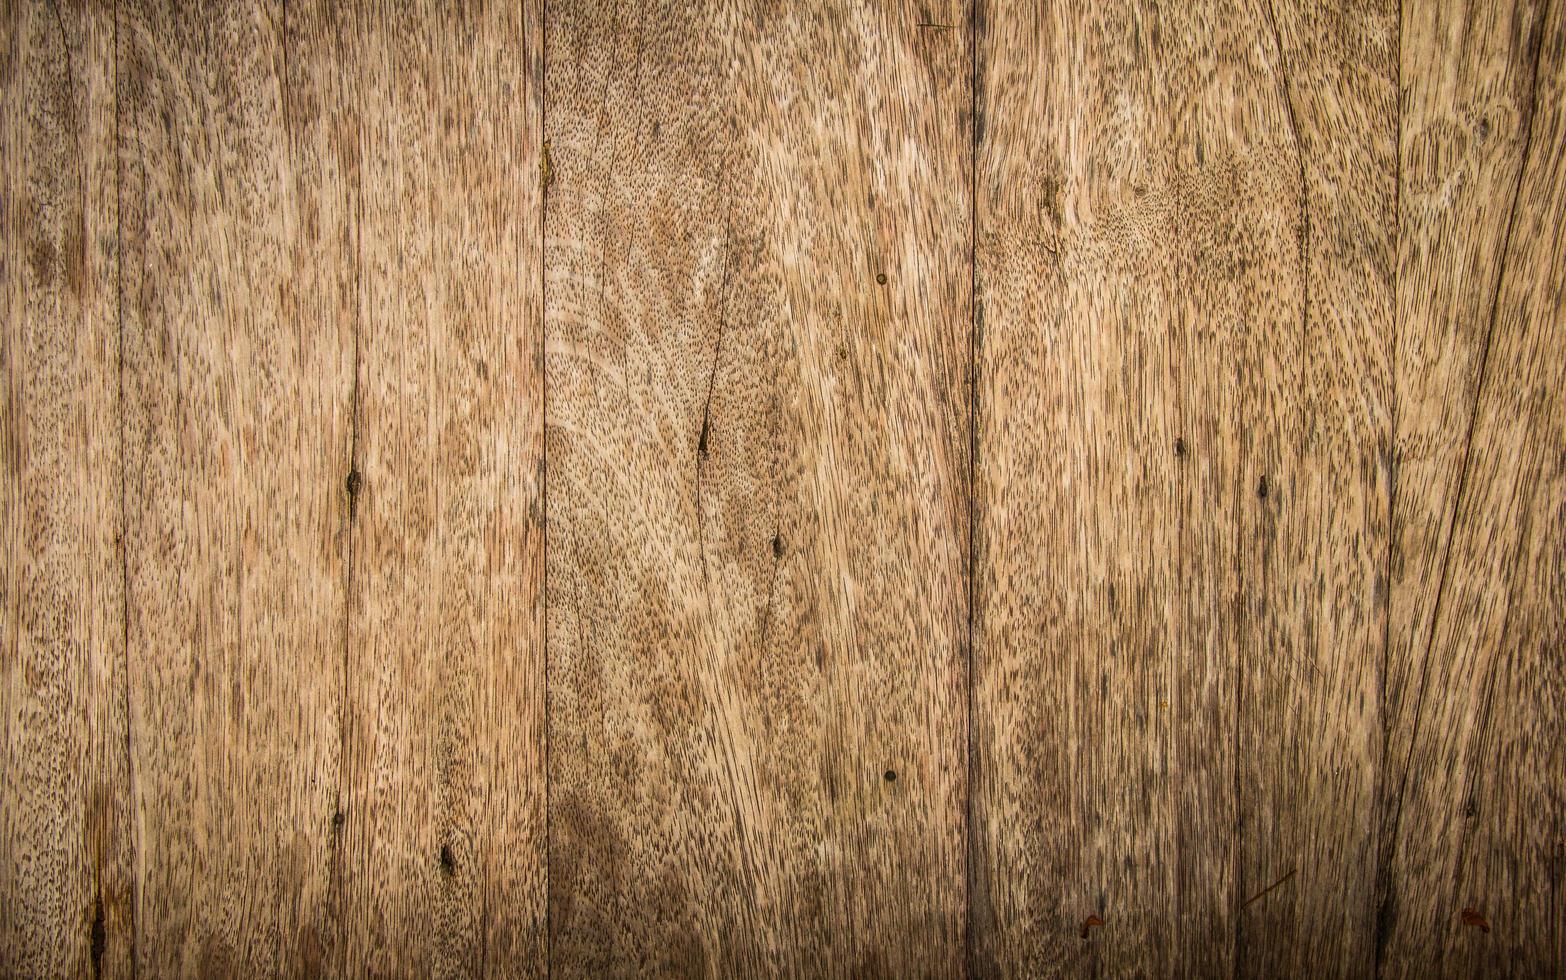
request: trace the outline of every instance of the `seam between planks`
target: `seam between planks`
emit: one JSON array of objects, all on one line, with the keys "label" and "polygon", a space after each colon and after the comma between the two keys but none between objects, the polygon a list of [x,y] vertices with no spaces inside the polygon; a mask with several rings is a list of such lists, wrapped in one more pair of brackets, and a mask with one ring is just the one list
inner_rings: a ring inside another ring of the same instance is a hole
[{"label": "seam between planks", "polygon": [[978,186],[977,156],[980,136],[979,59],[979,37],[983,24],[983,0],[970,0],[969,19],[970,96],[968,182],[969,204],[969,314],[968,418],[967,529],[966,743],[965,799],[964,938],[963,962],[969,975],[974,974],[975,943],[973,906],[975,898],[975,836],[979,829],[975,820],[974,788],[975,784],[975,622],[978,593],[978,545],[977,508],[978,412],[980,320],[977,284]]},{"label": "seam between planks", "polygon": [[130,659],[130,595],[128,559],[129,541],[128,510],[128,470],[125,393],[126,354],[125,349],[124,308],[125,291],[124,274],[122,124],[123,103],[120,81],[120,6],[117,0],[113,12],[115,203],[116,210],[115,249],[116,327],[118,339],[118,395],[121,510],[119,542],[121,571],[122,683],[122,704],[125,717],[124,747],[125,751],[127,830],[130,846],[129,954],[129,971],[133,980],[137,977],[137,959],[140,844],[136,817]]},{"label": "seam between planks", "polygon": [[543,854],[544,858],[544,928],[542,938],[546,979],[553,976],[552,805],[552,725],[549,640],[549,513],[549,394],[547,358],[548,311],[547,298],[547,215],[551,172],[547,129],[549,0],[540,0],[537,74],[538,128],[540,166],[537,173],[538,191],[538,361],[541,404],[540,448],[542,535],[542,572],[540,586],[542,609],[543,696],[544,822]]}]

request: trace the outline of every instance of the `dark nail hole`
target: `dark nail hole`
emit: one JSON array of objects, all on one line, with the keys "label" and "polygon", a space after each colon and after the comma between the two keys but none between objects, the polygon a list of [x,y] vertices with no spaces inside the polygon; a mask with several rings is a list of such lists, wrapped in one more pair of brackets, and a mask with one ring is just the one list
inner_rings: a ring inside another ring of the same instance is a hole
[{"label": "dark nail hole", "polygon": [[1101,918],[1096,915],[1089,915],[1084,922],[1080,934],[1083,939],[1089,938],[1091,928],[1104,926]]},{"label": "dark nail hole", "polygon": [[1475,818],[1477,814],[1477,805],[1470,799],[1465,808],[1465,816],[1469,819]]},{"label": "dark nail hole", "polygon": [[775,535],[771,542],[773,554],[775,558],[781,558],[783,551],[783,545],[780,536]]},{"label": "dark nail hole", "polygon": [[1186,444],[1183,438],[1177,437],[1174,442],[1174,451],[1177,457],[1183,457],[1186,453],[1187,449]]},{"label": "dark nail hole", "polygon": [[895,781],[897,777],[895,770],[889,769],[884,772],[884,779],[889,782]]},{"label": "dark nail hole", "polygon": [[102,961],[106,946],[106,929],[103,903],[101,895],[96,899],[94,917],[91,925],[90,938],[90,953],[93,977],[102,976]]},{"label": "dark nail hole", "polygon": [[333,813],[331,820],[333,829],[341,829],[344,825],[346,821],[346,815],[341,809]]},{"label": "dark nail hole", "polygon": [[1477,127],[1477,134],[1480,141],[1485,139],[1490,135],[1491,126],[1488,118],[1481,118]]},{"label": "dark nail hole", "polygon": [[876,280],[877,284],[881,285],[885,285],[887,282],[887,276],[883,273],[878,273],[876,276]]},{"label": "dark nail hole", "polygon": [[708,419],[704,418],[698,441],[698,453],[703,456],[708,455],[708,447],[709,423]]},{"label": "dark nail hole", "polygon": [[1267,477],[1265,475],[1260,478],[1257,490],[1258,497],[1265,500],[1269,495],[1269,485]]},{"label": "dark nail hole", "polygon": [[359,491],[361,483],[361,477],[359,472],[356,468],[352,468],[348,474],[346,480],[346,491],[351,496],[356,495]]},{"label": "dark nail hole", "polygon": [[455,874],[455,861],[453,853],[449,845],[442,845],[439,857],[440,865],[443,872],[448,875]]}]

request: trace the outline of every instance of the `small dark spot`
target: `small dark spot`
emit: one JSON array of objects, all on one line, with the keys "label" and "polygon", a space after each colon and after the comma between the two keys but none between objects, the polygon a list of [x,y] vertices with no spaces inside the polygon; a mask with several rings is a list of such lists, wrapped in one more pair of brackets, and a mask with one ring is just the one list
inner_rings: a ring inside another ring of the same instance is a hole
[{"label": "small dark spot", "polygon": [[1187,451],[1187,447],[1183,437],[1177,437],[1174,442],[1174,452],[1177,457],[1184,457]]},{"label": "small dark spot", "polygon": [[697,451],[703,457],[707,457],[709,450],[708,446],[709,440],[709,420],[704,416],[701,430],[699,436]]},{"label": "small dark spot", "polygon": [[439,861],[441,869],[446,875],[453,875],[456,870],[456,862],[452,851],[450,845],[442,845],[439,856]]},{"label": "small dark spot", "polygon": [[885,285],[887,282],[887,276],[883,273],[878,273],[876,276],[876,280],[877,284],[881,285]]},{"label": "small dark spot", "polygon": [[1469,800],[1465,807],[1464,811],[1466,818],[1472,820],[1477,816],[1477,805],[1473,800]]},{"label": "small dark spot", "polygon": [[96,899],[94,917],[91,925],[90,938],[90,952],[93,976],[98,977],[102,975],[102,962],[106,946],[106,929],[103,902],[101,895]]},{"label": "small dark spot", "polygon": [[846,360],[848,356],[848,350],[846,345],[840,344],[836,350],[837,357],[841,360]]},{"label": "small dark spot", "polygon": [[772,552],[775,559],[781,558],[783,553],[783,544],[779,535],[775,534],[771,542]]},{"label": "small dark spot", "polygon": [[1465,925],[1478,928],[1484,933],[1490,933],[1490,925],[1484,915],[1480,913],[1476,907],[1466,907],[1461,912],[1462,921]]},{"label": "small dark spot", "polygon": [[1264,474],[1260,479],[1257,489],[1257,496],[1262,499],[1266,499],[1269,495],[1269,484],[1268,479]]},{"label": "small dark spot", "polygon": [[897,777],[895,770],[889,769],[884,772],[884,779],[888,782],[894,782]]},{"label": "small dark spot", "polygon": [[356,496],[360,490],[361,484],[361,476],[357,468],[352,468],[347,476],[345,485],[347,493],[351,496]]},{"label": "small dark spot", "polygon": [[345,825],[346,819],[346,814],[341,810],[336,810],[331,819],[331,825],[334,830],[340,830]]},{"label": "small dark spot", "polygon": [[1478,139],[1483,140],[1487,139],[1491,131],[1491,125],[1488,117],[1481,117],[1476,128]]},{"label": "small dark spot", "polygon": [[1084,922],[1080,934],[1083,939],[1089,938],[1091,927],[1103,927],[1103,921],[1098,915],[1094,914],[1088,916]]}]

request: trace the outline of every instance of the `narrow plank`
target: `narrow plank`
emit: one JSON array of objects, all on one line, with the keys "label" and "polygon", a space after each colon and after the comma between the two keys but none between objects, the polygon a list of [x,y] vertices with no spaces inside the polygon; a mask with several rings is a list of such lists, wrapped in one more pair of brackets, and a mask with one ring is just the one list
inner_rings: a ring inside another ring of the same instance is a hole
[{"label": "narrow plank", "polygon": [[117,242],[115,192],[115,59],[112,11],[12,1],[0,9],[0,240],[0,283],[5,301],[0,327],[0,369],[6,392],[0,403],[0,508],[4,523],[0,563],[0,727],[0,852],[0,974],[17,977],[123,976],[130,972],[133,940],[132,855],[124,659]]},{"label": "narrow plank", "polygon": [[552,967],[561,976],[659,972],[722,975],[953,975],[963,960],[968,500],[969,168],[967,11],[957,4],[774,5],[747,3],[553,5],[548,13],[546,279]]},{"label": "narrow plank", "polygon": [[123,219],[127,600],[138,843],[138,967],[144,975],[319,975],[334,932],[328,904],[341,745],[347,498],[343,488],[349,438],[354,309],[334,272],[345,268],[343,196],[327,186],[333,165],[312,157],[323,146],[313,103],[327,96],[306,86],[289,92],[285,79],[310,77],[292,68],[332,54],[305,34],[288,38],[282,5],[262,3],[185,4],[127,0],[119,10],[120,186]]},{"label": "narrow plank", "polygon": [[1281,685],[1294,665],[1272,648],[1298,627],[1276,598],[1288,589],[1284,511],[1301,476],[1285,470],[1300,436],[1304,216],[1299,142],[1264,6],[1119,2],[987,5],[977,33],[982,136],[978,150],[976,296],[980,318],[975,629],[974,971],[983,974],[1211,975],[1236,972],[1246,874],[1240,804],[1247,787],[1239,766],[1244,694]]},{"label": "narrow plank", "polygon": [[361,85],[362,251],[352,489],[352,605],[347,667],[351,701],[343,861],[344,975],[542,975],[545,970],[545,807],[543,648],[543,429],[540,80],[542,33],[540,4],[365,3],[357,9],[363,56],[351,60]]},{"label": "narrow plank", "polygon": [[1566,407],[1561,393],[1566,386],[1566,253],[1557,230],[1566,212],[1566,10],[1556,3],[1465,8],[1420,3],[1405,10],[1403,162],[1399,372],[1398,578],[1388,668],[1388,786],[1379,964],[1393,976],[1552,975],[1566,967],[1566,927],[1559,894],[1566,818],[1566,769],[1561,708],[1566,692],[1560,649],[1566,590],[1561,530],[1566,506]]},{"label": "narrow plank", "polygon": [[1263,326],[1259,358],[1268,379],[1263,399],[1235,405],[1241,431],[1266,427],[1267,461],[1257,481],[1257,506],[1242,509],[1241,542],[1256,541],[1253,563],[1240,569],[1241,609],[1231,628],[1238,630],[1239,734],[1234,748],[1239,812],[1237,960],[1244,976],[1355,976],[1370,972],[1374,958],[1377,780],[1381,771],[1380,668],[1386,633],[1392,419],[1391,361],[1395,307],[1398,17],[1396,0],[1353,5],[1266,2],[1261,7],[1267,68],[1286,106],[1298,184],[1293,190],[1302,210],[1297,268],[1281,318]]}]

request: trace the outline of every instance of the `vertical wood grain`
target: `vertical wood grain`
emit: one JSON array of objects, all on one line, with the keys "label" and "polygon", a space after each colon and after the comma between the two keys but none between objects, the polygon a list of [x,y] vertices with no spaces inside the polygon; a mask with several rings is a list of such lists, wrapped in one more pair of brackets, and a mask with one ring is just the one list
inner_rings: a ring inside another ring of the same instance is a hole
[{"label": "vertical wood grain", "polygon": [[1561,720],[1566,684],[1560,653],[1566,594],[1561,528],[1566,511],[1566,406],[1562,400],[1566,343],[1566,259],[1558,229],[1566,213],[1566,11],[1557,3],[1449,5],[1417,2],[1404,8],[1400,287],[1399,291],[1397,545],[1388,665],[1387,755],[1378,967],[1390,976],[1548,975],[1566,965],[1566,925],[1560,899],[1566,808],[1566,760]]},{"label": "vertical wood grain", "polygon": [[4,296],[0,340],[0,509],[4,523],[0,546],[0,876],[0,973],[10,977],[125,976],[131,968],[134,926],[127,718],[125,708],[119,371],[117,214],[115,198],[115,50],[111,9],[10,1],[0,8],[0,286]]},{"label": "vertical wood grain", "polygon": [[713,4],[552,4],[547,51],[546,365],[548,384],[552,964],[558,976],[630,973],[876,975],[957,974],[963,959],[969,274],[967,12],[959,4]]},{"label": "vertical wood grain", "polygon": [[143,975],[316,975],[331,940],[329,893],[341,742],[347,498],[343,485],[350,429],[354,310],[340,273],[351,270],[341,239],[345,203],[325,148],[311,104],[327,95],[308,86],[289,91],[294,65],[333,56],[326,38],[288,35],[283,5],[235,2],[198,6],[126,0],[119,12],[128,607],[132,728],[148,737],[133,741],[138,852],[138,964]]},{"label": "vertical wood grain", "polygon": [[1392,1],[1352,4],[1265,0],[1260,9],[1266,70],[1285,105],[1297,183],[1277,189],[1281,199],[1292,191],[1300,209],[1292,280],[1263,273],[1259,287],[1284,289],[1282,318],[1260,323],[1256,363],[1267,379],[1257,395],[1234,405],[1240,447],[1249,439],[1267,447],[1252,474],[1256,505],[1241,508],[1236,532],[1252,558],[1238,568],[1239,605],[1229,627],[1236,635],[1240,731],[1234,747],[1239,812],[1237,958],[1240,973],[1250,976],[1359,975],[1371,969],[1374,955],[1377,786],[1381,768],[1381,660],[1386,634],[1396,244],[1397,6]]},{"label": "vertical wood grain", "polygon": [[[1305,149],[1267,6],[1138,3],[986,5],[978,36],[982,136],[977,164],[977,301],[980,315],[975,642],[974,966],[979,973],[1101,972],[1113,975],[1234,972],[1245,965],[1241,906],[1255,875],[1287,859],[1319,829],[1340,839],[1344,825],[1311,826],[1327,809],[1276,815],[1241,810],[1288,788],[1244,755],[1293,756],[1258,742],[1256,699],[1283,700],[1315,644],[1300,614],[1311,582],[1292,562],[1296,494],[1316,495],[1332,461],[1326,448],[1293,469],[1308,442],[1306,411],[1332,379],[1309,377],[1305,200],[1316,164],[1301,161]],[[1346,650],[1341,671],[1304,682],[1345,700],[1368,688],[1368,677]],[[1325,742],[1338,719],[1274,717],[1267,736]],[[1283,820],[1285,841],[1246,844],[1245,825]],[[1364,743],[1366,707],[1326,702]],[[1366,783],[1368,761],[1333,787]],[[1383,553],[1354,542],[1345,549],[1358,560]]]},{"label": "vertical wood grain", "polygon": [[359,10],[362,198],[358,357],[351,484],[352,582],[347,672],[350,701],[343,863],[344,974],[534,976],[545,972],[543,553],[540,63],[543,41],[538,3],[367,3]]}]

